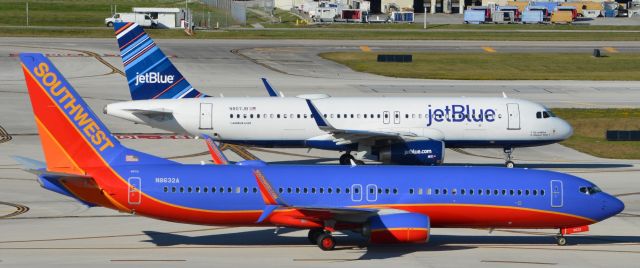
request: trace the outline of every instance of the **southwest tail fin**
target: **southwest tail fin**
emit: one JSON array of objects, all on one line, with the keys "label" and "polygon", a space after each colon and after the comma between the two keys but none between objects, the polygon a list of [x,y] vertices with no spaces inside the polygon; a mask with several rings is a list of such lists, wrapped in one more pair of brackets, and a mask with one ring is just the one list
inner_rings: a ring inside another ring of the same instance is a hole
[{"label": "southwest tail fin", "polygon": [[195,89],[182,75],[155,43],[144,31],[137,23],[131,23],[119,22],[114,24],[114,28],[118,43],[132,99],[134,100],[155,99],[168,99],[208,97]]},{"label": "southwest tail fin", "polygon": [[174,162],[129,149],[122,146],[57,69],[44,55],[37,53],[21,53],[20,57],[27,87],[46,161],[46,171],[59,173],[85,175],[87,169],[130,162],[147,163],[161,163]]}]

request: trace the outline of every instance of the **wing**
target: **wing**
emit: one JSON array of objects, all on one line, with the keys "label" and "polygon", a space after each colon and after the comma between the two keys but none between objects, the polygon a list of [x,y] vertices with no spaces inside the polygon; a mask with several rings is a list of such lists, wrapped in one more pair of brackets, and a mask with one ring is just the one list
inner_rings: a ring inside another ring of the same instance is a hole
[{"label": "wing", "polygon": [[317,125],[321,129],[333,135],[336,145],[341,145],[355,143],[362,140],[371,139],[375,140],[384,139],[401,141],[422,139],[426,138],[415,133],[406,131],[390,131],[368,130],[361,130],[339,129],[334,127],[326,120],[324,118],[312,102],[311,100],[307,99],[306,101]]},{"label": "wing", "polygon": [[259,223],[265,220],[277,209],[286,209],[295,210],[309,219],[319,221],[331,219],[348,222],[361,223],[365,222],[369,217],[375,215],[381,211],[375,208],[341,207],[320,207],[298,206],[297,205],[288,203],[281,198],[261,171],[256,168],[253,172],[259,187],[265,206],[262,214],[257,222]]}]

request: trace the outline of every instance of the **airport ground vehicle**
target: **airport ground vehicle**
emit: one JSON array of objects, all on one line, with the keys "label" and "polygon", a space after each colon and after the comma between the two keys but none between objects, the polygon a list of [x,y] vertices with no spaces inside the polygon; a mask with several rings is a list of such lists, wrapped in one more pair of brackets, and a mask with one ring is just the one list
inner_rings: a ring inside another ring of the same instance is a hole
[{"label": "airport ground vehicle", "polygon": [[156,28],[158,24],[157,20],[151,18],[148,14],[136,13],[116,13],[111,17],[105,18],[105,25],[108,27],[113,27],[114,23],[119,23],[123,22],[125,23],[129,22],[136,23],[141,26],[145,27]]},{"label": "airport ground vehicle", "polygon": [[31,172],[36,174],[42,187],[70,197],[88,206],[101,206],[127,213],[174,222],[207,225],[242,226],[271,226],[309,229],[309,241],[324,250],[332,250],[337,243],[331,233],[338,231],[352,231],[364,235],[372,243],[423,243],[428,241],[432,228],[444,227],[465,228],[547,228],[560,230],[556,240],[559,245],[566,244],[565,234],[588,230],[588,226],[617,214],[624,209],[624,204],[615,197],[605,193],[591,182],[574,176],[549,171],[487,167],[337,166],[268,165],[259,161],[240,162],[234,165],[185,165],[128,148],[119,143],[100,120],[57,69],[44,55],[36,53],[20,53],[22,68],[46,162],[17,158]]}]

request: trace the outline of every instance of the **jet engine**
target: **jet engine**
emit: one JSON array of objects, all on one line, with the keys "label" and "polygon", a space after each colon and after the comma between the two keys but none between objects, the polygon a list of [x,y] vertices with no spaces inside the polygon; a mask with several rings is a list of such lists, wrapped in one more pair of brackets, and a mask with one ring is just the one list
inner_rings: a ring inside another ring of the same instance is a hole
[{"label": "jet engine", "polygon": [[379,147],[380,148],[377,153],[379,162],[390,163],[410,165],[437,165],[442,163],[444,159],[444,142],[437,140],[420,140],[418,141],[414,141],[395,143]]},{"label": "jet engine", "polygon": [[373,216],[369,218],[367,223],[363,228],[362,232],[367,238],[368,236],[371,243],[385,244],[392,243],[424,243],[428,242],[430,233],[430,221],[428,216],[416,213],[410,213],[402,213],[379,215]]}]

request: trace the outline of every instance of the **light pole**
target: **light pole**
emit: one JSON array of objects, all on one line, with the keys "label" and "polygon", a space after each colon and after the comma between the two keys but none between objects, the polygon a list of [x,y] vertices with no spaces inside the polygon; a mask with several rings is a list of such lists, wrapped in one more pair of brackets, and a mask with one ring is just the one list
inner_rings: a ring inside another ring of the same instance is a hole
[{"label": "light pole", "polygon": [[[427,3],[425,2],[423,3],[424,11],[424,24],[423,28],[426,29],[427,29]],[[424,0],[426,1],[428,0]]]}]

